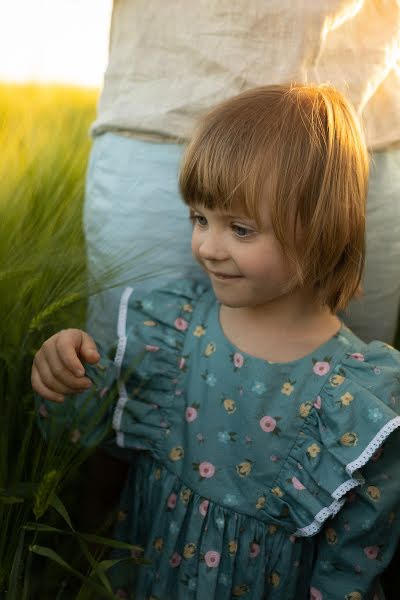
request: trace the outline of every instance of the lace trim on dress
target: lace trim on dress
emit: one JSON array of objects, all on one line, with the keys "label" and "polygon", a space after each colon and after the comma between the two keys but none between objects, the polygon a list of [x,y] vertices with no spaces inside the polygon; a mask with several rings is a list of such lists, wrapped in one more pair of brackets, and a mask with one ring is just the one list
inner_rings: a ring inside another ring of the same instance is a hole
[{"label": "lace trim on dress", "polygon": [[118,446],[123,447],[124,445],[124,437],[123,432],[119,431],[124,407],[128,399],[127,391],[124,383],[119,379],[122,363],[126,348],[127,339],[126,332],[126,328],[128,305],[130,297],[134,289],[128,286],[124,291],[121,297],[119,311],[117,329],[118,339],[118,343],[114,361],[117,368],[119,398],[114,411],[112,424],[117,433],[116,442]]},{"label": "lace trim on dress", "polygon": [[[336,515],[345,502],[343,495],[353,488],[362,485],[364,482],[363,478],[359,480],[351,478],[339,486],[331,495],[335,500],[329,506],[324,508],[314,517],[314,521],[309,525],[297,530],[294,535],[300,537],[306,537],[311,536],[319,532],[322,526],[327,519]],[[350,463],[345,467],[346,471],[350,476],[356,470],[364,466],[376,451],[393,431],[400,426],[400,415],[386,423],[383,427],[374,437],[357,459]]]}]

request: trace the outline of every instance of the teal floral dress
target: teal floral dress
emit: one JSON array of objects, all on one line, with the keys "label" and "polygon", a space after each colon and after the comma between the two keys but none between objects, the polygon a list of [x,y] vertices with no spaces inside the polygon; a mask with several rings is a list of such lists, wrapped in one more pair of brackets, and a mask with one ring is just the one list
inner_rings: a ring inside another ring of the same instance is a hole
[{"label": "teal floral dress", "polygon": [[[92,444],[112,423],[115,443],[134,462],[121,500],[116,531],[117,538],[143,547],[148,564],[137,566],[129,562],[114,571],[118,597],[140,600],[266,600],[362,600],[383,598],[378,577],[394,554],[400,531],[400,437],[400,353],[384,343],[365,344],[343,325],[338,333],[308,356],[286,363],[273,363],[241,352],[225,337],[219,322],[219,306],[212,291],[200,284],[183,280],[139,299],[130,288],[122,296],[116,351],[87,371],[95,383],[93,392],[69,397],[62,406],[42,402],[39,407],[41,426],[47,432],[53,418],[71,431],[71,441]],[[106,408],[96,429],[88,433],[82,413],[82,405],[94,412],[103,404]]]}]

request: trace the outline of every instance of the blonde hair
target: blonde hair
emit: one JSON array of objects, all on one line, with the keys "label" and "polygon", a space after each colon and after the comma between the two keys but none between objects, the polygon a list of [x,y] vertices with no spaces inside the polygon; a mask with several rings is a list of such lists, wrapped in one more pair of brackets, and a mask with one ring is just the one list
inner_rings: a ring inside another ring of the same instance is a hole
[{"label": "blonde hair", "polygon": [[263,201],[268,203],[273,230],[285,256],[294,267],[294,277],[289,286],[298,284],[312,288],[321,304],[328,305],[333,312],[344,309],[359,289],[365,258],[365,214],[369,161],[362,131],[352,105],[334,88],[327,85],[306,85],[288,84],[251,89],[218,105],[202,118],[184,155],[180,175],[180,189],[185,203],[212,209],[227,210],[237,206],[260,225],[260,206]]}]

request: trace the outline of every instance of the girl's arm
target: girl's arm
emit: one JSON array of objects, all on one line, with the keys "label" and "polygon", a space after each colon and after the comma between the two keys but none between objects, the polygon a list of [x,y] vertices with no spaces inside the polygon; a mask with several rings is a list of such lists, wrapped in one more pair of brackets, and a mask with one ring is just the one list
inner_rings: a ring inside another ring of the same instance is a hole
[{"label": "girl's arm", "polygon": [[65,394],[76,393],[91,388],[91,380],[85,376],[85,370],[81,361],[91,364],[97,363],[100,358],[96,345],[91,337],[82,330],[74,329],[68,329],[55,334],[45,342],[35,356],[32,367],[31,378],[32,387],[41,397],[54,402],[63,402]]},{"label": "girl's arm", "polygon": [[[37,393],[36,402],[39,418],[39,426],[46,439],[60,442],[64,440],[86,446],[95,446],[102,442],[111,432],[111,423],[114,409],[118,396],[117,381],[118,371],[113,361],[104,355],[101,357],[91,337],[83,331],[75,329],[69,329],[60,332],[48,339],[37,353],[34,360],[31,379],[33,388]],[[85,362],[86,370],[81,362]]]},{"label": "girl's arm", "polygon": [[378,578],[389,564],[395,552],[400,536],[400,431],[396,430],[361,471],[365,479],[365,484],[351,492],[347,502],[334,519],[327,521],[324,530],[320,533],[317,556],[312,579],[311,598],[318,600],[343,600],[344,598],[354,600],[373,600],[380,598],[377,592]]}]

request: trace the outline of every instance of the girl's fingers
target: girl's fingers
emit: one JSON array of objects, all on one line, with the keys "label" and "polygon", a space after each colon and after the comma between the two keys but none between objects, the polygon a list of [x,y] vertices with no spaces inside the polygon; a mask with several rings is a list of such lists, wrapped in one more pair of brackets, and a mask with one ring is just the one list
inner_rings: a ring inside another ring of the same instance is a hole
[{"label": "girl's fingers", "polygon": [[53,356],[50,363],[47,359],[41,361],[40,354],[35,357],[34,364],[38,371],[42,382],[47,388],[52,390],[61,394],[75,393],[81,390],[87,389],[91,386],[91,382],[87,377],[81,378],[77,378],[66,369],[62,363]]},{"label": "girl's fingers", "polygon": [[93,340],[86,332],[82,331],[82,341],[81,343],[80,354],[85,361],[91,364],[98,362],[100,359],[100,355],[98,351],[95,343]]},{"label": "girl's fingers", "polygon": [[31,383],[34,390],[42,397],[50,401],[53,401],[57,403],[61,403],[65,400],[63,395],[53,391],[46,386],[42,381],[39,373],[35,365],[33,365],[31,375]]},{"label": "girl's fingers", "polygon": [[[48,356],[50,360],[52,355],[56,355],[58,359],[62,364],[66,370],[68,370],[76,377],[81,377],[84,375],[85,371],[81,361],[79,358],[82,341],[82,337],[83,331],[76,329],[69,329],[59,332],[54,338],[54,347],[51,347]],[[49,343],[52,339],[50,337]]]}]

